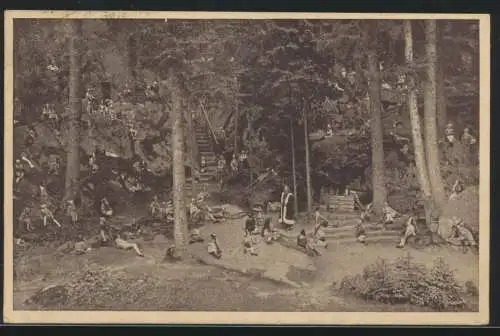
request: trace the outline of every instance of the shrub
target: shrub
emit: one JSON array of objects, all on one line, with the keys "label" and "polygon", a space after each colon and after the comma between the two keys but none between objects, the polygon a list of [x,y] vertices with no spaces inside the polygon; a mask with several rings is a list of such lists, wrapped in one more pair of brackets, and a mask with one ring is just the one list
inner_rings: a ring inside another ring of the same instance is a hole
[{"label": "shrub", "polygon": [[345,277],[340,284],[340,290],[355,295],[363,299],[392,304],[411,304],[430,308],[440,311],[454,311],[463,309],[465,305],[464,294],[462,287],[456,280],[453,272],[441,258],[435,260],[434,265],[429,268],[424,265],[415,263],[410,255],[393,261],[389,261],[385,259],[380,259],[374,264],[368,265],[361,274]]}]

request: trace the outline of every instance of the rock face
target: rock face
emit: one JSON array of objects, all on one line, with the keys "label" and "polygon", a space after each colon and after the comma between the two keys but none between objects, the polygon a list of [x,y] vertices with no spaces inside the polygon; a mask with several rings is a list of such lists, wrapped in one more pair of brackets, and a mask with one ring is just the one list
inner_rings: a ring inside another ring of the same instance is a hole
[{"label": "rock face", "polygon": [[65,286],[59,285],[52,285],[44,288],[39,291],[27,300],[27,303],[34,303],[41,306],[45,307],[57,305],[57,304],[66,302],[68,299],[68,294],[69,296],[68,290]]},{"label": "rock face", "polygon": [[473,234],[477,236],[479,231],[479,187],[477,186],[467,188],[454,199],[448,201],[439,220],[439,230],[438,232],[441,237],[445,239],[449,237],[451,233],[451,218],[455,216],[462,219],[464,221],[465,225]]}]

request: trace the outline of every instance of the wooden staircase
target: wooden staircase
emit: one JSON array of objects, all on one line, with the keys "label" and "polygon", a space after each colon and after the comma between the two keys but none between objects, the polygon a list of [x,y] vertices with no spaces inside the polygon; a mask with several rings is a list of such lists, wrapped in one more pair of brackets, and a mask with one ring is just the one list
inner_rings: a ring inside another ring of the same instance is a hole
[{"label": "wooden staircase", "polygon": [[199,173],[199,181],[195,181],[195,191],[193,194],[193,188],[192,177],[187,177],[185,187],[186,197],[190,199],[200,192],[202,191],[209,192],[217,191],[217,183],[216,179],[217,169],[217,158],[212,148],[209,136],[206,130],[201,126],[194,127],[196,139],[196,144],[197,144],[200,157],[204,156],[206,160],[206,164],[205,171]]}]

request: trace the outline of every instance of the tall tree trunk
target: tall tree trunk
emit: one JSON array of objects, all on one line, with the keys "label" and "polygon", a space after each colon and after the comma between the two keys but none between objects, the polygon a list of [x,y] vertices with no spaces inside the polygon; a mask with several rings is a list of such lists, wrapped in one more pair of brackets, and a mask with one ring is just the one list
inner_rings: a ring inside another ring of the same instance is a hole
[{"label": "tall tree trunk", "polygon": [[82,21],[75,19],[68,22],[68,49],[70,58],[69,81],[69,95],[70,113],[68,123],[68,131],[67,160],[65,180],[65,200],[73,200],[78,192],[78,184],[80,172],[80,123],[82,108],[81,80],[80,57],[80,52],[82,33]]},{"label": "tall tree trunk", "polygon": [[411,127],[414,147],[416,168],[420,186],[425,204],[426,221],[428,226],[431,224],[430,212],[431,208],[431,189],[425,155],[425,150],[422,136],[420,115],[418,111],[417,96],[415,89],[415,81],[413,75],[413,39],[411,21],[405,19],[404,24],[405,50],[405,58],[407,66],[410,70],[407,74],[408,91],[407,98],[407,105],[411,123]]},{"label": "tall tree trunk", "polygon": [[170,71],[170,95],[172,103],[171,118],[172,116],[172,128],[173,178],[173,193],[174,215],[174,236],[176,251],[179,257],[185,256],[187,239],[188,238],[187,219],[185,200],[185,179],[184,154],[183,115],[182,110],[181,95],[178,78]]},{"label": "tall tree trunk", "polygon": [[437,26],[437,69],[436,85],[437,105],[437,115],[438,135],[443,138],[444,134],[444,130],[446,126],[447,120],[447,101],[445,93],[444,66],[445,67],[443,55],[444,24],[444,22],[438,21]]},{"label": "tall tree trunk", "polygon": [[292,161],[292,169],[293,183],[294,205],[294,213],[296,214],[298,213],[298,209],[297,188],[297,181],[296,166],[295,145],[295,139],[294,132],[295,130],[292,119],[290,117],[290,135],[291,139]]},{"label": "tall tree trunk", "polygon": [[129,61],[129,67],[130,73],[132,80],[131,94],[132,96],[132,102],[134,105],[137,101],[137,68],[137,46],[136,39],[134,35],[135,34],[131,34],[128,41]]},{"label": "tall tree trunk", "polygon": [[312,213],[312,195],[311,174],[310,160],[309,145],[308,120],[307,106],[304,106],[304,125],[305,149],[306,179],[307,201],[307,211]]},{"label": "tall tree trunk", "polygon": [[445,202],[445,198],[444,187],[440,169],[439,152],[437,130],[436,101],[436,20],[425,20],[425,49],[427,65],[426,70],[426,81],[424,91],[424,112],[425,134],[427,161],[428,169],[431,185],[433,200],[436,207],[435,210],[440,211]]},{"label": "tall tree trunk", "polygon": [[375,47],[376,45],[376,27],[371,26],[372,39],[373,46],[368,52],[368,88],[370,100],[371,124],[371,138],[372,162],[373,208],[376,214],[381,214],[387,197],[385,183],[385,167],[384,160],[383,135],[381,117],[381,103],[380,96],[381,82],[379,64]]},{"label": "tall tree trunk", "polygon": [[195,171],[198,167],[198,157],[197,153],[198,153],[197,147],[196,132],[194,128],[191,107],[192,109],[192,105],[188,101],[188,108],[186,112],[186,116],[188,131],[188,151],[190,156],[191,166],[191,182],[192,192],[193,198],[196,194],[195,190],[196,186],[195,177]]},{"label": "tall tree trunk", "polygon": [[[235,107],[236,109],[235,117],[234,142],[234,152],[235,154],[239,152],[239,146],[238,148],[239,140],[239,125],[240,113],[238,103],[239,101],[237,96],[236,101]],[[235,76],[235,82],[237,86],[237,79]]]}]

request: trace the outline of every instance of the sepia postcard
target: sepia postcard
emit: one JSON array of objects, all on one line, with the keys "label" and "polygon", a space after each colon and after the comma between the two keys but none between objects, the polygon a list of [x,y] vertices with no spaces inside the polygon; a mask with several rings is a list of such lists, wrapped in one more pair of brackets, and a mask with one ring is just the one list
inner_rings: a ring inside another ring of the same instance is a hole
[{"label": "sepia postcard", "polygon": [[4,200],[4,319],[6,323],[150,324],[411,325],[481,325],[489,322],[490,160],[490,18],[484,14],[405,14],[97,11],[5,11]]}]

